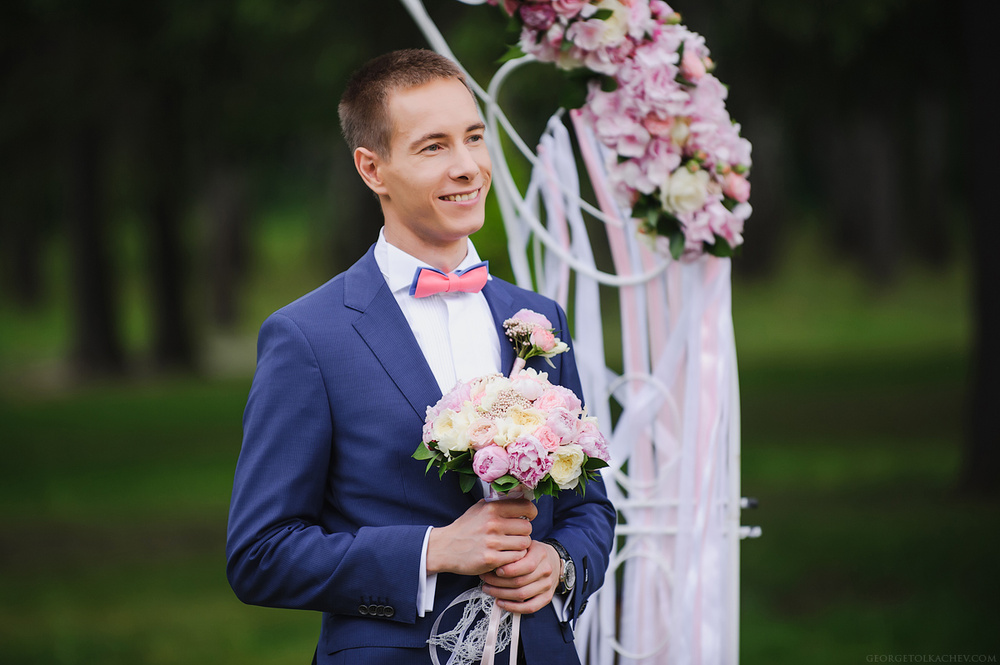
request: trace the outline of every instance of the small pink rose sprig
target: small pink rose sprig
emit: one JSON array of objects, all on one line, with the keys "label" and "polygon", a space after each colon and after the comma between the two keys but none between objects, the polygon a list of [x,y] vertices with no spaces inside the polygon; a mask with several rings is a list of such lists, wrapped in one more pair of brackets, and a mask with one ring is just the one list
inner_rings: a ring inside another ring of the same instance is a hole
[{"label": "small pink rose sprig", "polygon": [[513,370],[512,375],[522,369],[528,359],[538,356],[543,357],[550,366],[554,368],[551,358],[568,350],[569,346],[557,337],[551,322],[543,315],[528,309],[521,309],[503,323],[507,337],[513,345],[517,356]]}]

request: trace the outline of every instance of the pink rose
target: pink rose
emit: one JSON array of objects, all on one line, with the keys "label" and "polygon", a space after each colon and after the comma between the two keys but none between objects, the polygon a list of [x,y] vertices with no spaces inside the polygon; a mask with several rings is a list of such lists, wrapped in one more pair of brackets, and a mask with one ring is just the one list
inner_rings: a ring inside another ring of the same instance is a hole
[{"label": "pink rose", "polygon": [[566,409],[571,412],[580,410],[583,407],[580,401],[573,392],[561,386],[553,386],[542,394],[536,402],[535,407],[545,411],[551,411],[555,409],[562,408]]},{"label": "pink rose", "polygon": [[534,435],[547,451],[552,451],[558,448],[562,444],[561,437],[548,427],[544,425],[534,430]]},{"label": "pink rose", "polygon": [[581,420],[564,408],[560,408],[550,412],[546,422],[545,427],[551,431],[560,438],[561,442],[571,443],[576,436],[580,422]]},{"label": "pink rose", "polygon": [[750,196],[750,182],[743,176],[732,171],[726,175],[723,184],[723,193],[727,196],[741,203],[747,202]]},{"label": "pink rose", "polygon": [[553,463],[544,447],[538,439],[531,435],[523,435],[507,447],[506,451],[509,457],[509,473],[529,488],[534,488],[552,467]]},{"label": "pink rose", "polygon": [[576,442],[587,456],[600,459],[606,462],[610,462],[610,457],[606,440],[598,428],[595,422],[591,420],[586,420],[581,422],[579,431],[579,435]]},{"label": "pink rose", "polygon": [[681,60],[680,69],[682,74],[688,81],[697,82],[706,74],[706,68],[704,63],[698,55],[690,50],[686,50]]},{"label": "pink rose", "polygon": [[554,0],[552,4],[554,11],[561,16],[568,18],[572,18],[579,14],[582,8],[588,4],[588,0]]},{"label": "pink rose", "polygon": [[543,32],[548,30],[556,20],[556,13],[551,5],[543,4],[524,4],[519,8],[518,13],[526,28],[537,31]]},{"label": "pink rose", "polygon": [[489,445],[477,451],[473,458],[473,470],[477,476],[485,482],[490,483],[507,474],[509,470],[510,458],[508,452],[498,445]]},{"label": "pink rose", "polygon": [[487,419],[481,419],[472,423],[468,432],[471,447],[475,450],[480,450],[492,444],[498,432],[496,425],[491,421]]},{"label": "pink rose", "polygon": [[642,124],[651,135],[655,137],[669,136],[673,126],[673,118],[671,117],[664,119],[653,113],[651,113],[642,120]]},{"label": "pink rose", "polygon": [[557,342],[556,338],[550,330],[542,327],[535,327],[530,336],[530,341],[532,345],[536,346],[545,352],[549,352],[556,346]]},{"label": "pink rose", "polygon": [[550,321],[544,316],[538,313],[528,309],[521,309],[511,317],[515,320],[529,324],[529,325],[552,329],[553,327]]}]

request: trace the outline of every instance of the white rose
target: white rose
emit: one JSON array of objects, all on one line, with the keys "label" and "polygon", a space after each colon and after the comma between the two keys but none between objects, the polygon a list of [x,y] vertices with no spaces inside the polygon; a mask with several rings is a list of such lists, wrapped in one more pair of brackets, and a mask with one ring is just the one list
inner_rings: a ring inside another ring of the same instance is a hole
[{"label": "white rose", "polygon": [[493,442],[504,448],[515,442],[522,435],[528,431],[524,426],[519,424],[508,418],[498,418],[494,421],[497,427],[497,435],[493,438]]},{"label": "white rose", "polygon": [[624,40],[628,32],[629,9],[618,0],[603,0],[597,4],[597,9],[609,9],[614,13],[604,21],[605,29],[601,42],[601,46],[616,46]]},{"label": "white rose", "polygon": [[553,465],[549,473],[560,489],[572,489],[576,487],[579,481],[585,456],[581,447],[575,444],[570,444],[558,447],[551,455]]},{"label": "white rose", "polygon": [[468,432],[472,423],[465,412],[458,413],[448,410],[441,414],[434,422],[432,429],[432,437],[437,443],[437,447],[449,457],[451,452],[461,452],[469,449],[469,441]]},{"label": "white rose", "polygon": [[668,176],[667,180],[661,188],[661,200],[664,208],[675,214],[680,214],[693,212],[702,208],[705,202],[710,178],[708,172],[701,169],[692,174],[686,167],[681,167]]}]

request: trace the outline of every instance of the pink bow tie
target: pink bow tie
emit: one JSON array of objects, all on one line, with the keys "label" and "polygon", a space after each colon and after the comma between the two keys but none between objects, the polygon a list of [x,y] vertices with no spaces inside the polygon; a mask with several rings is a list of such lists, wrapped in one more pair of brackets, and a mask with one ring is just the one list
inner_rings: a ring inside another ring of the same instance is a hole
[{"label": "pink bow tie", "polygon": [[456,292],[476,293],[481,291],[488,279],[488,262],[484,261],[463,270],[447,273],[428,267],[421,267],[416,270],[409,294],[417,298],[422,298],[439,293]]}]

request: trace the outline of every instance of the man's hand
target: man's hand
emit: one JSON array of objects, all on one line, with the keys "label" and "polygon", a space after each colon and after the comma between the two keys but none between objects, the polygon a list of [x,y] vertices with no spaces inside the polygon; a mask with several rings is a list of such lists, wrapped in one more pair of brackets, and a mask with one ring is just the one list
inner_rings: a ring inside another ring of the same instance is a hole
[{"label": "man's hand", "polygon": [[497,599],[497,605],[502,609],[523,614],[533,613],[541,609],[550,602],[559,583],[562,562],[556,550],[550,545],[537,541],[532,541],[527,553],[523,558],[480,576],[484,583],[483,591]]},{"label": "man's hand", "polygon": [[524,499],[489,501],[480,500],[449,526],[431,529],[427,554],[427,573],[449,572],[468,575],[479,575],[521,560],[535,543],[531,539],[531,521],[537,514],[537,509],[533,503]]}]

